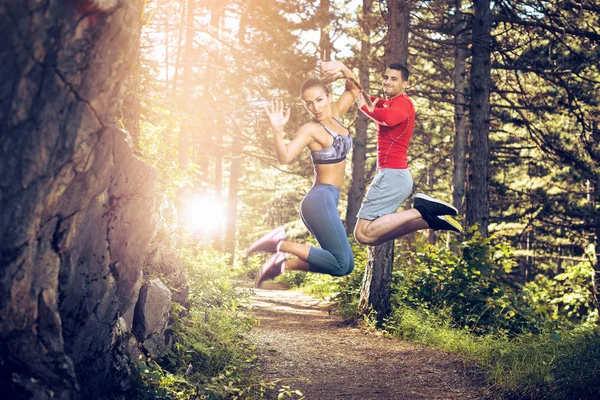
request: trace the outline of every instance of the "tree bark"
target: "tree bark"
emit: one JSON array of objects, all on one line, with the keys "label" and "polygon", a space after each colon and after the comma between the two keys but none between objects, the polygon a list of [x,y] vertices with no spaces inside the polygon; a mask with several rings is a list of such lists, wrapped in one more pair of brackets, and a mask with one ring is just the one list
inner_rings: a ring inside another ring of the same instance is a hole
[{"label": "tree bark", "polygon": [[[243,172],[243,161],[242,156],[244,139],[242,132],[235,119],[232,119],[233,131],[231,146],[231,153],[232,159],[230,171],[230,176],[227,207],[227,218],[224,245],[224,252],[229,254],[229,261],[232,265],[235,260],[235,253],[237,242],[237,209],[239,198],[240,179]],[[242,15],[240,19],[239,30],[237,36],[238,44],[242,47],[245,43],[245,39],[247,27],[247,15]]]},{"label": "tree bark", "polygon": [[468,226],[478,224],[479,230],[484,237],[488,237],[489,209],[488,178],[488,168],[490,156],[489,151],[490,94],[491,52],[492,48],[491,31],[492,14],[490,7],[490,0],[474,0],[474,10],[472,36],[472,59],[470,83],[470,105],[471,139],[470,137],[466,200],[466,221]]},{"label": "tree bark", "polygon": [[330,27],[331,21],[330,6],[331,8],[330,0],[322,0],[319,5],[319,22],[320,36],[319,43],[320,61],[330,61],[332,53],[332,45],[330,35]]},{"label": "tree bark", "polygon": [[[222,153],[223,141],[223,136],[225,135],[227,127],[225,123],[222,110],[217,109],[216,104],[216,99],[212,99],[209,104],[213,104],[210,108],[212,112],[210,117],[213,121],[213,127],[212,132],[204,133],[204,139],[210,142],[211,137],[214,133],[215,141],[215,151],[210,154],[214,157],[215,163],[215,177],[214,184],[216,201],[221,201],[223,181]],[[207,69],[210,69],[210,78],[206,81],[212,98],[217,91],[216,88],[219,84],[217,81],[217,72],[212,62],[220,60],[219,50],[215,49],[210,53],[209,60],[215,60],[207,65]],[[213,33],[216,42],[218,38],[222,14],[223,13],[226,2],[220,2],[219,7],[213,6],[211,10],[210,28]],[[206,150],[212,146],[204,146]],[[206,158],[206,152],[203,153]]]},{"label": "tree bark", "polygon": [[595,211],[594,215],[595,237],[595,249],[592,262],[594,270],[592,280],[592,288],[593,300],[595,307],[600,315],[600,213],[598,210],[598,204],[600,204],[600,177],[596,177],[594,184],[594,189],[592,206]]},{"label": "tree bark", "polygon": [[182,74],[182,99],[181,104],[186,112],[186,116],[182,124],[180,133],[179,154],[179,163],[181,167],[186,168],[190,159],[190,152],[192,140],[192,131],[191,116],[193,111],[190,106],[191,102],[192,72],[191,68],[193,55],[194,27],[194,20],[196,3],[195,0],[188,0],[186,10],[186,26],[183,69]]},{"label": "tree bark", "polygon": [[238,126],[235,126],[235,130],[232,142],[232,158],[230,174],[229,190],[227,208],[227,220],[224,244],[224,250],[229,256],[230,263],[233,263],[235,259],[236,239],[237,217],[237,208],[239,196],[238,194],[240,185],[239,180],[242,174],[242,159],[243,139],[241,142],[238,138],[244,139]]},{"label": "tree bark", "polygon": [[[391,309],[389,300],[391,292],[392,269],[394,254],[394,249],[392,241],[379,246],[369,247],[368,251],[369,253],[361,290],[358,311],[359,316],[366,316],[372,311],[377,312],[377,320],[380,322],[390,314]],[[392,243],[391,247],[388,243]]]},{"label": "tree bark", "polygon": [[[212,187],[214,188],[214,196],[217,202],[221,203],[223,184],[223,160],[222,155],[224,139],[227,128],[225,123],[222,109],[218,107],[217,98],[218,88],[220,84],[217,66],[221,64],[221,56],[219,48],[219,32],[226,2],[217,2],[210,5],[210,15],[209,28],[213,41],[213,45],[208,55],[208,62],[206,66],[206,76],[204,80],[204,102],[207,106],[205,110],[204,123],[197,133],[195,140],[195,150],[194,162],[200,166],[201,179],[208,181],[210,160],[214,160],[214,179]],[[223,250],[223,233],[218,231],[211,234],[211,238],[216,249]]]},{"label": "tree bark", "polygon": [[455,16],[454,21],[455,30],[454,37],[455,52],[454,61],[454,95],[455,133],[453,153],[453,204],[460,212],[464,212],[463,204],[465,192],[466,170],[467,164],[466,153],[468,134],[467,124],[468,120],[467,95],[468,87],[466,61],[469,54],[466,29],[466,22],[463,14],[461,11],[461,0],[455,0],[454,5]]},{"label": "tree bark", "polygon": [[385,53],[386,64],[398,62],[406,65],[408,57],[408,37],[410,18],[410,4],[409,0],[388,0],[388,28],[387,45]]},{"label": "tree bark", "polygon": [[[361,290],[359,315],[363,315],[371,308],[377,312],[377,318],[380,323],[389,315],[390,309],[389,302],[390,298],[391,272],[393,267],[394,251],[394,241],[392,240],[381,245],[367,248],[367,264]],[[410,17],[408,0],[388,0],[388,30],[386,56],[386,65],[393,62],[400,62],[406,64],[408,53],[408,37]]]},{"label": "tree bark", "polygon": [[[357,221],[357,214],[360,208],[365,191],[366,184],[365,167],[366,160],[367,132],[370,119],[363,113],[357,109],[357,116],[355,124],[355,131],[352,158],[352,175],[350,188],[348,194],[348,203],[346,215],[346,230],[348,235],[352,235]],[[370,93],[370,35],[371,31],[369,22],[372,12],[372,0],[364,0],[362,8],[362,16],[360,23],[362,33],[359,64],[359,80],[366,93]]]}]

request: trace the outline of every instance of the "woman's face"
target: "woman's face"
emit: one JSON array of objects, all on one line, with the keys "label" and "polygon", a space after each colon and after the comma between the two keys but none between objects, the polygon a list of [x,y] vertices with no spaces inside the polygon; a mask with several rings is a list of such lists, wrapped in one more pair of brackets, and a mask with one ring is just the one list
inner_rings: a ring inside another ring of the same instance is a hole
[{"label": "woman's face", "polygon": [[331,117],[331,107],[330,98],[323,88],[316,86],[306,89],[302,94],[302,99],[307,110],[308,110],[315,120],[320,121]]}]

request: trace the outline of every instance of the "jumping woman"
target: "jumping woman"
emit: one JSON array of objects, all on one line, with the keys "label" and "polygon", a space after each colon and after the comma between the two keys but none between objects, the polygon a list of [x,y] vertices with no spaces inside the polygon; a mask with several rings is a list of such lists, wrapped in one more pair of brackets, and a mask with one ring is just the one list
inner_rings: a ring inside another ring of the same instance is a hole
[{"label": "jumping woman", "polygon": [[264,251],[274,253],[257,274],[255,284],[258,287],[262,281],[276,277],[285,271],[298,270],[328,274],[334,276],[342,276],[351,273],[354,268],[353,253],[337,208],[346,165],[346,157],[352,146],[352,139],[347,128],[338,120],[352,105],[360,92],[358,87],[353,83],[356,79],[352,72],[340,62],[328,62],[322,64],[322,71],[328,81],[343,77],[346,81],[345,91],[339,96],[336,102],[332,102],[330,90],[323,81],[315,77],[309,78],[302,84],[300,92],[302,100],[312,119],[297,130],[292,140],[286,144],[284,140],[284,127],[290,118],[290,109],[284,110],[283,101],[273,101],[265,110],[274,134],[274,141],[278,162],[283,166],[298,158],[305,146],[309,149],[315,172],[314,184],[300,203],[300,215],[305,225],[318,242],[320,247],[288,241],[284,227],[276,228],[254,243],[247,251],[248,255],[257,251]]}]

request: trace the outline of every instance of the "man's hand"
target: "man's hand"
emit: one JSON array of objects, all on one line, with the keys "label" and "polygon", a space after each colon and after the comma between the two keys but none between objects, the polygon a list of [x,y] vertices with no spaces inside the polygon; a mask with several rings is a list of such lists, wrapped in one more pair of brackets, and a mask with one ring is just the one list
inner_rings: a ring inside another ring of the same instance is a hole
[{"label": "man's hand", "polygon": [[366,105],[367,109],[369,112],[373,112],[375,105],[372,103],[369,95],[363,91],[357,98],[356,101],[358,107],[361,108]]}]

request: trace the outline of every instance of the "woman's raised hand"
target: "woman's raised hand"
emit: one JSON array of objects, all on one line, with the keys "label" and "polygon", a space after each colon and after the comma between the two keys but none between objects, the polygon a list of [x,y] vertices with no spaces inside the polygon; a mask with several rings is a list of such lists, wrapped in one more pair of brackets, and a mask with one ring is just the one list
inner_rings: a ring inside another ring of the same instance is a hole
[{"label": "woman's raised hand", "polygon": [[334,61],[330,61],[328,62],[322,62],[321,65],[321,74],[324,75],[331,75],[336,76],[334,75],[342,74],[342,71],[345,67],[343,63]]},{"label": "woman's raised hand", "polygon": [[272,100],[270,107],[265,105],[265,111],[269,119],[269,121],[273,129],[278,132],[283,132],[284,125],[289,121],[290,115],[290,108],[284,111],[284,106],[283,101],[279,100]]},{"label": "woman's raised hand", "polygon": [[329,62],[321,62],[321,79],[326,83],[330,83],[336,80],[345,77],[342,71],[344,67],[345,68],[344,64],[340,62],[331,61]]}]

